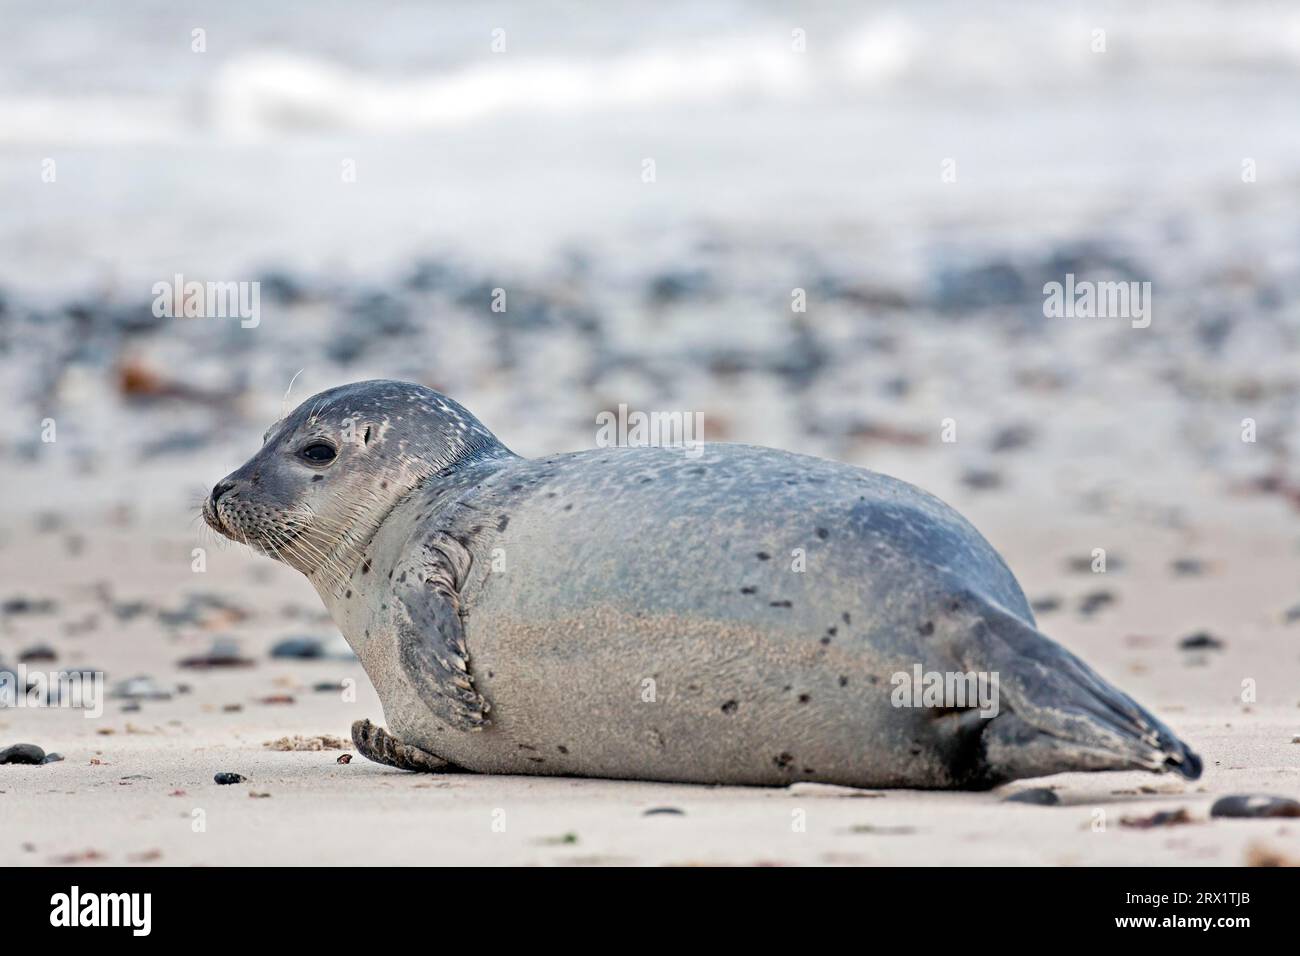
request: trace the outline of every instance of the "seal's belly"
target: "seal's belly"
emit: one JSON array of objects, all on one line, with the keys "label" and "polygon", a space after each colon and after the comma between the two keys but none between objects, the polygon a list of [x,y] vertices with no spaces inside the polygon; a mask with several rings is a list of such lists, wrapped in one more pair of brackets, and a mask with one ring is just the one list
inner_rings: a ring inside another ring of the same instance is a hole
[{"label": "seal's belly", "polygon": [[470,637],[476,686],[492,703],[490,728],[471,734],[433,726],[411,692],[385,704],[386,718],[401,737],[472,771],[499,773],[554,774],[726,783],[777,784],[811,780],[875,786],[933,779],[944,771],[940,743],[918,712],[893,708],[888,674],[909,667],[903,656],[883,655],[852,639],[828,642],[745,623],[632,613],[605,607],[563,619],[525,621],[503,617],[476,618]]}]

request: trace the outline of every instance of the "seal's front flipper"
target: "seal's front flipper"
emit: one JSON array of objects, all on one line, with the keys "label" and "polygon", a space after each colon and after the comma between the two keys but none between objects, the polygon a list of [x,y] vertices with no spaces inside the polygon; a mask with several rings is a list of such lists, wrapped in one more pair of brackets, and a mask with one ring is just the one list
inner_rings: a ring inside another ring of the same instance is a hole
[{"label": "seal's front flipper", "polygon": [[352,739],[359,753],[371,761],[404,770],[416,772],[446,772],[458,769],[447,761],[428,752],[402,742],[367,719],[354,722],[351,731]]},{"label": "seal's front flipper", "polygon": [[469,568],[470,556],[462,546],[450,537],[440,536],[415,551],[415,560],[403,563],[395,572],[396,620],[402,669],[421,699],[438,718],[457,730],[475,731],[486,727],[489,704],[473,685],[460,610],[459,589]]},{"label": "seal's front flipper", "polygon": [[999,714],[981,724],[980,737],[983,748],[982,774],[989,783],[1070,771],[1141,769],[1157,772],[1175,771],[1192,780],[1200,777],[1202,761],[1159,720],[1061,646],[1044,636],[1027,622],[981,596],[967,593],[951,600],[946,607],[950,651],[964,669],[998,674]]}]

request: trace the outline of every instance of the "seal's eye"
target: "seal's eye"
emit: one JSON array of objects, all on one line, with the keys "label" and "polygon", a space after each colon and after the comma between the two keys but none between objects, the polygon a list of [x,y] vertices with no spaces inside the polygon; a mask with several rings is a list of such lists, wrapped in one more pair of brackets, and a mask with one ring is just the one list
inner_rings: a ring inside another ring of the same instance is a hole
[{"label": "seal's eye", "polygon": [[331,445],[324,443],[313,443],[303,448],[299,454],[306,460],[315,464],[323,464],[333,460],[336,456],[336,451]]}]

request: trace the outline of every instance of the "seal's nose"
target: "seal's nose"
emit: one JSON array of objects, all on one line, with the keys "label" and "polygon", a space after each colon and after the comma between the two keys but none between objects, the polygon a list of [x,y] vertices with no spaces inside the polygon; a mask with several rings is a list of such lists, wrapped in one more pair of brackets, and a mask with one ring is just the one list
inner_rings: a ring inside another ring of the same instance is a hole
[{"label": "seal's nose", "polygon": [[211,506],[215,509],[218,501],[221,496],[234,487],[235,482],[227,479],[220,482],[212,489],[210,500]]}]

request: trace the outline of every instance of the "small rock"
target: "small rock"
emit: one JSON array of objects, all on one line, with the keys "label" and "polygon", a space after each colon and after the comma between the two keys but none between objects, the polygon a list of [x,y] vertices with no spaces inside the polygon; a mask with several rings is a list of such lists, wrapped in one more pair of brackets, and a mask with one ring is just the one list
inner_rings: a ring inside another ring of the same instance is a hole
[{"label": "small rock", "polygon": [[229,785],[241,783],[247,781],[246,777],[237,773],[229,772],[219,772],[214,775],[214,781],[219,785]]},{"label": "small rock", "polygon": [[1185,807],[1172,811],[1160,811],[1148,817],[1134,818],[1121,818],[1121,826],[1142,829],[1146,829],[1156,827],[1189,824],[1194,822]]},{"label": "small rock", "polygon": [[192,669],[233,668],[254,666],[255,662],[239,655],[237,642],[230,638],[220,637],[214,640],[212,646],[206,653],[185,658],[179,662],[179,666]]},{"label": "small rock", "polygon": [[16,744],[0,751],[0,764],[42,764],[46,755],[44,750],[38,746],[31,744]]},{"label": "small rock", "polygon": [[0,606],[0,613],[8,615],[31,614],[47,614],[52,613],[57,609],[54,601],[49,599],[35,600],[20,596],[5,600]]},{"label": "small rock", "polygon": [[286,659],[319,659],[325,657],[325,648],[324,643],[320,638],[303,635],[296,635],[284,639],[276,643],[271,649],[270,654],[271,658]]},{"label": "small rock", "polygon": [[1079,606],[1079,612],[1084,616],[1091,616],[1101,609],[1115,603],[1116,597],[1112,592],[1101,590],[1088,593],[1082,599]]},{"label": "small rock", "polygon": [[150,675],[138,675],[116,683],[110,695],[117,699],[124,699],[133,701],[146,700],[170,700],[172,695],[161,687]]},{"label": "small rock", "polygon": [[1035,433],[1031,426],[1024,424],[1015,424],[1001,428],[994,434],[990,446],[991,450],[995,452],[1002,452],[1024,448],[1032,443]]},{"label": "small rock", "polygon": [[1204,631],[1200,631],[1186,637],[1179,642],[1179,648],[1186,650],[1219,650],[1225,646],[1225,642]]},{"label": "small rock", "polygon": [[40,763],[47,764],[63,761],[65,759],[62,754],[55,752],[47,753]]},{"label": "small rock", "polygon": [[1194,558],[1181,558],[1171,562],[1171,569],[1177,576],[1198,576],[1204,573],[1206,568],[1205,564],[1200,559]]},{"label": "small rock", "polygon": [[658,815],[675,816],[685,816],[685,811],[675,807],[656,807],[647,809],[643,812],[642,816],[654,816]]},{"label": "small rock", "polygon": [[46,644],[40,644],[28,648],[19,653],[18,660],[22,663],[53,662],[57,660],[57,653],[52,647]]},{"label": "small rock", "polygon": [[336,763],[341,764],[349,764],[352,760],[352,753],[343,753],[337,758]]},{"label": "small rock", "polygon": [[974,490],[993,490],[1003,486],[1003,477],[999,472],[983,469],[967,469],[961,477],[961,482],[966,486]]},{"label": "small rock", "polygon": [[250,617],[250,612],[218,594],[204,593],[192,593],[187,596],[183,605],[176,610],[159,610],[156,615],[160,623],[169,628],[196,627],[209,631],[238,623]]},{"label": "small rock", "polygon": [[1231,795],[1220,798],[1211,806],[1210,817],[1256,818],[1300,817],[1300,801],[1288,798],[1269,795],[1252,794],[1250,795]]},{"label": "small rock", "polygon": [[1019,791],[1005,798],[1003,802],[1023,803],[1040,806],[1051,806],[1059,804],[1059,797],[1055,792],[1047,788],[1034,788]]},{"label": "small rock", "polygon": [[1293,623],[1300,622],[1300,604],[1297,604],[1288,609],[1284,614],[1284,621],[1287,623]]},{"label": "small rock", "polygon": [[1053,595],[1037,598],[1031,602],[1031,608],[1035,614],[1044,614],[1057,611],[1061,606],[1062,602],[1060,598]]}]

